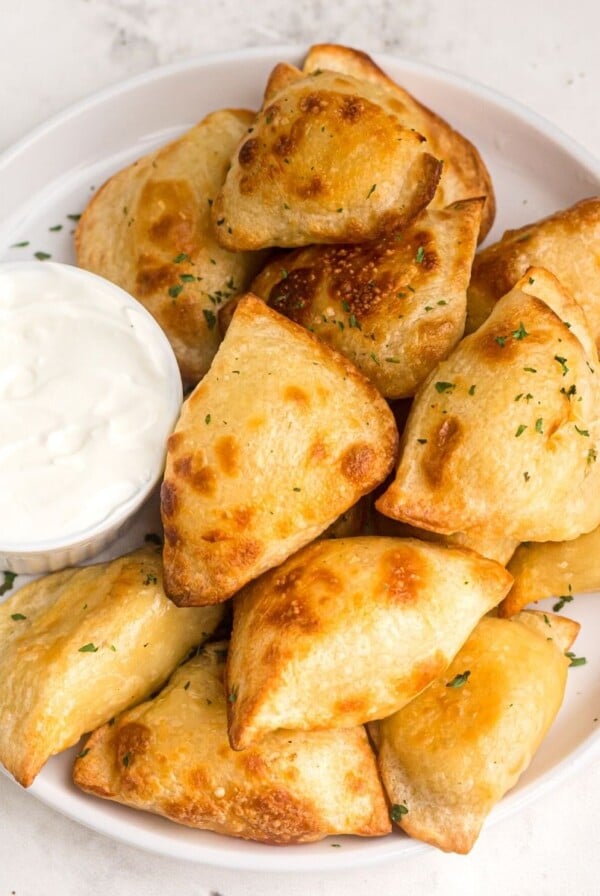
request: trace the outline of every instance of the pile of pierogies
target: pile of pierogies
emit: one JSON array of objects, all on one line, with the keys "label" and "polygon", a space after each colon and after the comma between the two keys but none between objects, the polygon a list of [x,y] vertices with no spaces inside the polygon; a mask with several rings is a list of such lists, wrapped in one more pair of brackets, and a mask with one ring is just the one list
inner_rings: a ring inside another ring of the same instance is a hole
[{"label": "pile of pierogies", "polygon": [[282,62],[270,75],[261,111],[222,110],[211,114],[181,138],[116,174],[95,195],[76,229],[78,264],[125,287],[153,313],[173,345],[189,395],[169,444],[161,500],[165,548],[150,544],[112,562],[56,573],[26,585],[0,607],[0,761],[26,787],[50,757],[92,731],[75,761],[74,781],[86,791],[196,827],[270,843],[306,843],[332,834],[385,835],[394,825],[445,850],[469,852],[488,813],[525,769],[561,706],[577,623],[561,615],[521,609],[543,596],[599,587],[600,463],[600,394],[597,347],[600,336],[600,199],[590,198],[474,253],[493,223],[495,204],[490,176],[474,146],[390,79],[365,54],[337,45],[312,46],[301,70]]}]

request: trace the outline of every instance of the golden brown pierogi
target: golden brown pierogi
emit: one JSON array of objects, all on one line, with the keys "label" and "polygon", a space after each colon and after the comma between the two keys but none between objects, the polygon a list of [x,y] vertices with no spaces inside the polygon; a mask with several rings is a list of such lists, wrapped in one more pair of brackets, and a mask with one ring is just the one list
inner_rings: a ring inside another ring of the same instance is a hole
[{"label": "golden brown pierogi", "polygon": [[580,628],[573,620],[546,614],[525,612],[511,620],[483,617],[446,672],[403,709],[377,724],[379,767],[392,808],[391,815],[408,834],[450,852],[467,853],[472,847],[489,812],[525,771],[561,706],[570,660],[564,655]]},{"label": "golden brown pierogi", "polygon": [[222,675],[226,644],[208,645],[202,653],[177,669],[163,691],[150,701],[143,703],[93,734],[75,764],[74,783],[90,793],[166,817],[181,824],[242,838],[277,844],[311,842],[332,834],[379,836],[390,831],[389,818],[370,745],[363,727],[345,730],[302,733],[283,731],[271,734],[262,744],[241,754],[233,752],[227,742],[227,710]]},{"label": "golden brown pierogi", "polygon": [[345,46],[330,44],[318,44],[311,47],[304,62],[303,71],[308,74],[317,70],[332,70],[350,75],[361,81],[376,85],[390,95],[391,107],[405,124],[426,137],[428,151],[443,161],[442,175],[430,208],[443,208],[456,201],[484,195],[486,200],[482,215],[479,239],[483,240],[493,224],[496,207],[493,187],[490,175],[480,154],[473,144],[438,115],[423,105],[404,88],[396,83],[365,53]]},{"label": "golden brown pierogi", "polygon": [[216,627],[223,615],[220,607],[179,610],[163,593],[160,550],[148,547],[107,563],[58,572],[31,582],[0,606],[0,761],[23,786],[29,786],[48,758],[76,743],[80,737],[146,696],[162,684],[191,648],[202,642]]},{"label": "golden brown pierogi", "polygon": [[600,503],[592,499],[600,484],[600,466],[596,462],[600,442],[598,364],[595,346],[582,310],[550,273],[533,267],[499,303],[483,326],[465,339],[429,377],[413,403],[403,440],[395,481],[376,504],[381,513],[416,526],[445,534],[461,532],[468,536],[534,541],[572,539],[600,523]]},{"label": "golden brown pierogi", "polygon": [[559,607],[571,602],[575,593],[600,591],[600,526],[590,532],[570,541],[556,542],[528,543],[520,545],[508,565],[515,580],[509,593],[499,606],[499,613],[503,616],[512,616],[528,604],[555,595]]},{"label": "golden brown pierogi", "polygon": [[175,352],[185,384],[194,385],[206,372],[221,340],[215,317],[219,307],[234,295],[244,290],[264,262],[263,255],[227,252],[217,243],[210,222],[210,208],[223,182],[231,154],[253,119],[254,113],[242,110],[222,110],[211,114],[189,131],[166,146],[144,157],[116,174],[97,192],[81,217],[76,234],[77,261],[80,266],[103,276],[127,290],[150,311],[165,332]]},{"label": "golden brown pierogi", "polygon": [[316,538],[390,472],[396,456],[398,436],[393,416],[383,398],[350,362],[250,294],[239,301],[233,320],[208,374],[185,403],[173,435],[169,439],[165,477],[161,493],[161,508],[165,532],[164,564],[167,594],[180,606],[224,601],[248,582]]},{"label": "golden brown pierogi", "polygon": [[242,750],[277,728],[312,729],[347,727],[386,716],[409,701],[445,669],[481,616],[499,603],[513,580],[503,567],[470,551],[417,541],[369,536],[313,543],[247,587],[234,598],[234,624],[227,670],[231,745]]},{"label": "golden brown pierogi", "polygon": [[211,210],[216,237],[226,250],[251,250],[274,246],[292,247],[321,243],[354,243],[381,237],[406,225],[433,197],[443,164],[429,152],[426,140],[396,111],[397,102],[381,87],[342,73],[321,71],[308,75],[285,65],[285,78],[274,72],[264,104],[233,156],[224,184]]},{"label": "golden brown pierogi", "polygon": [[448,209],[422,212],[414,222],[401,231],[374,242],[341,246],[313,246],[279,255],[268,264],[253,282],[252,291],[263,298],[274,308],[308,329],[356,364],[386,398],[398,398],[410,396],[438,362],[445,358],[463,335],[466,309],[466,291],[479,228],[483,198],[456,203]]},{"label": "golden brown pierogi", "polygon": [[467,333],[477,329],[488,316],[497,300],[511,289],[530,266],[544,267],[556,276],[581,306],[586,314],[596,345],[600,348],[600,197],[590,197],[544,219],[504,233],[499,241],[483,250],[475,258],[468,292]]}]

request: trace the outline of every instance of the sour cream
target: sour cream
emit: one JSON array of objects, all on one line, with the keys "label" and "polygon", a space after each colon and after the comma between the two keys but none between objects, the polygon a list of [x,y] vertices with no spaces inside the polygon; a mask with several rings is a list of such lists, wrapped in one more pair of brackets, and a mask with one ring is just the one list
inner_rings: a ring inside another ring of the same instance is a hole
[{"label": "sour cream", "polygon": [[66,265],[36,262],[0,265],[0,544],[3,550],[26,550],[39,544],[56,545],[78,540],[96,528],[124,518],[148,494],[162,472],[168,436],[178,416],[181,400],[181,384],[172,350],[159,327],[146,310],[122,290],[99,277]]}]

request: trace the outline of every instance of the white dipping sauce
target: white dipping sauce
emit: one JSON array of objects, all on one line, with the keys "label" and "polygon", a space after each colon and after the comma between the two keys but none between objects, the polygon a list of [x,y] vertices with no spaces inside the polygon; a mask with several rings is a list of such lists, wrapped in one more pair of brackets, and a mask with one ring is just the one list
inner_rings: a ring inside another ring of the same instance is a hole
[{"label": "white dipping sauce", "polygon": [[122,291],[103,280],[67,266],[39,262],[32,265],[0,266],[0,542],[3,546],[61,540],[81,533],[117,514],[161,473],[167,439],[175,422],[180,399],[173,397],[173,357],[165,338],[147,312]]}]

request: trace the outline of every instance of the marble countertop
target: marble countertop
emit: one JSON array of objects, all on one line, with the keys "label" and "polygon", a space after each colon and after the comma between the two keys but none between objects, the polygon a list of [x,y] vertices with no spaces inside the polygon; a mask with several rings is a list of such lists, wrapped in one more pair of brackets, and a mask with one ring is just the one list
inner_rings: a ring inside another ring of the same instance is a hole
[{"label": "marble countertop", "polygon": [[[575,0],[568,9],[556,0],[509,0],[501,5],[468,0],[383,0],[370,4],[349,0],[328,4],[318,0],[296,0],[294,5],[276,0],[258,0],[252,5],[233,0],[213,4],[191,0],[23,0],[0,7],[0,32],[4,36],[0,67],[0,151],[60,109],[100,88],[158,65],[225,49],[331,40],[371,51],[410,56],[482,82],[522,102],[558,126],[593,154],[600,157],[600,116],[598,112],[600,7],[596,0]],[[273,894],[368,894],[398,891],[449,896],[525,894],[597,894],[600,863],[597,845],[600,826],[600,763],[595,762],[508,819],[487,828],[468,858],[432,851],[352,871],[304,875],[266,874],[217,869],[150,855],[91,832],[41,804],[4,777],[0,777],[0,896],[85,896],[102,892],[139,896],[169,896],[183,892],[199,896],[269,896]]]}]

